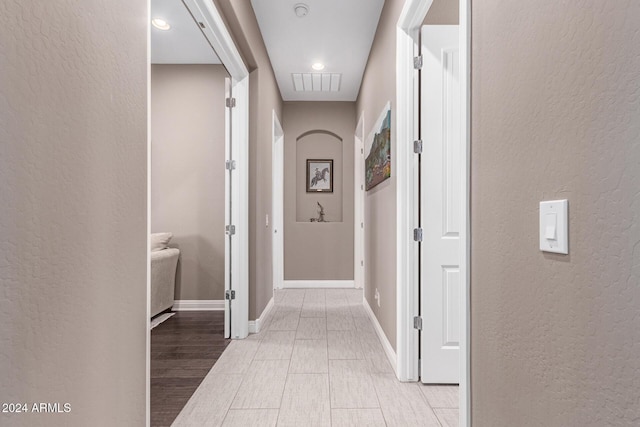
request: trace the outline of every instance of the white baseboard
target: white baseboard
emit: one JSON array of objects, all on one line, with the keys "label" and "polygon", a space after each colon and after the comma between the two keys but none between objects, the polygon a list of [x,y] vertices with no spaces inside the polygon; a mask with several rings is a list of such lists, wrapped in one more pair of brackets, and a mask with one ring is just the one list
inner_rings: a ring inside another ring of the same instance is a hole
[{"label": "white baseboard", "polygon": [[249,320],[249,333],[255,334],[260,332],[262,326],[264,321],[274,306],[274,301],[273,297],[272,297],[263,311],[260,316],[260,317],[255,320]]},{"label": "white baseboard", "polygon": [[290,288],[334,288],[355,288],[354,280],[284,280],[283,283],[283,288],[287,289]]},{"label": "white baseboard", "polygon": [[373,312],[366,298],[364,298],[363,305],[373,324],[377,335],[383,347],[387,357],[393,368],[397,377],[397,355],[383,330],[377,318]]},{"label": "white baseboard", "polygon": [[221,311],[225,310],[225,300],[175,300],[172,309],[174,311]]},{"label": "white baseboard", "polygon": [[255,334],[259,332],[259,327],[258,322],[259,324],[259,319],[255,319],[257,320],[249,320],[248,323],[248,328],[249,334]]}]

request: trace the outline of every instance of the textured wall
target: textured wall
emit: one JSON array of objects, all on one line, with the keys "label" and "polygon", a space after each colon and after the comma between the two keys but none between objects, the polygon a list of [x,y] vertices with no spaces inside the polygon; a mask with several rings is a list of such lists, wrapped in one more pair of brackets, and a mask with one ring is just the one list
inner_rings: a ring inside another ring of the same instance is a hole
[{"label": "textured wall", "polygon": [[282,118],[282,100],[251,4],[246,0],[239,0],[215,1],[223,15],[238,47],[251,72],[249,84],[250,97],[249,120],[249,158],[250,162],[249,183],[249,269],[249,319],[255,319],[259,317],[273,295],[272,252],[272,228],[266,226],[266,215],[272,216],[272,196],[271,192],[272,178],[272,112],[275,111],[278,117]]},{"label": "textured wall", "polygon": [[0,414],[0,426],[139,426],[145,423],[146,319],[147,221],[146,45],[147,35],[147,1],[113,0],[106,9],[102,0],[19,1],[7,0],[0,3],[0,235],[0,402],[28,402],[71,403],[69,414]]},{"label": "textured wall", "polygon": [[222,65],[151,65],[151,232],[171,231],[174,236],[170,245],[181,250],[175,297],[179,300],[224,300],[224,267],[225,236],[224,227],[225,167],[225,78],[228,74]]},{"label": "textured wall", "polygon": [[[640,424],[640,57],[639,1],[512,2],[492,0],[473,3],[472,18],[472,284],[472,413],[474,426],[628,426]],[[538,251],[538,202],[558,198],[569,199],[569,256],[553,255]]]},{"label": "textured wall", "polygon": [[[351,102],[285,102],[283,111],[284,149],[284,245],[284,280],[353,280],[353,246],[354,178],[353,174],[355,117],[355,104]],[[306,162],[307,158],[334,158],[334,192],[319,194],[306,193]],[[311,223],[309,217],[317,217],[317,201],[325,207],[327,223]],[[300,138],[303,134],[314,130],[328,131],[340,137],[342,142],[330,135],[317,133]]]}]

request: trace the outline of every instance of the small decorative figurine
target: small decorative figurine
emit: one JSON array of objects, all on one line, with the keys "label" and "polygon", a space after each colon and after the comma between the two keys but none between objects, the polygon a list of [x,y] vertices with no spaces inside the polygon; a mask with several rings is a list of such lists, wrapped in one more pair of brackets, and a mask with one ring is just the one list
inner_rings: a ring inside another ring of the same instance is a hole
[{"label": "small decorative figurine", "polygon": [[317,202],[318,208],[319,206],[318,213],[318,218],[312,218],[311,217],[310,222],[327,222],[324,218],[325,215],[324,208],[319,202]]}]

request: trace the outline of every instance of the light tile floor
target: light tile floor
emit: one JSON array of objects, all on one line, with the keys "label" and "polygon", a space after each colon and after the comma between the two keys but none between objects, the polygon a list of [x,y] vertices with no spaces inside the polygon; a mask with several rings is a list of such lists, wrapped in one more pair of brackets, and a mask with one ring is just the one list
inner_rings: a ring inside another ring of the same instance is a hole
[{"label": "light tile floor", "polygon": [[362,291],[351,289],[289,289],[275,292],[275,305],[262,327],[261,332],[230,344],[174,422],[173,426],[423,426],[458,426],[458,386],[427,386],[417,383],[403,383],[398,381],[362,303]]}]

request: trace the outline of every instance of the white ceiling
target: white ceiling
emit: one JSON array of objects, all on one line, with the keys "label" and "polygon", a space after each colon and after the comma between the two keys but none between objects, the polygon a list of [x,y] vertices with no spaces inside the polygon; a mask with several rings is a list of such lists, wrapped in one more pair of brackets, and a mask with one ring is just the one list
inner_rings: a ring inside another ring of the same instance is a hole
[{"label": "white ceiling", "polygon": [[[355,101],[357,96],[383,5],[385,0],[251,0],[282,96],[285,101]],[[306,91],[295,91],[293,73],[323,73],[342,74],[339,91]],[[299,3],[305,3],[309,8],[308,15],[299,19],[294,12],[294,6]],[[321,71],[315,71],[310,67],[317,62],[322,62],[326,67]],[[390,58],[390,66],[394,66],[394,59]]]},{"label": "white ceiling", "polygon": [[181,0],[151,0],[151,18],[161,18],[168,22],[172,27],[166,31],[160,30],[151,25],[151,64],[220,64],[220,61],[189,12]]}]

